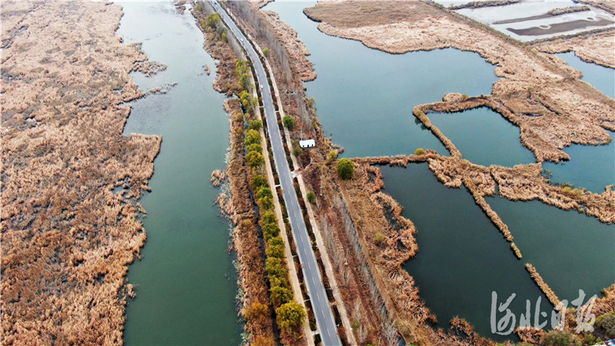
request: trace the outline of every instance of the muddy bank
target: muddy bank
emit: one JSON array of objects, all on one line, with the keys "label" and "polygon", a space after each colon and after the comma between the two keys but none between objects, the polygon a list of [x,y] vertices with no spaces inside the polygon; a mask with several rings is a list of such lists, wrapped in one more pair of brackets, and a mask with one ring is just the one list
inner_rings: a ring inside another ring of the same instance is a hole
[{"label": "muddy bank", "polygon": [[126,296],[132,294],[124,281],[128,266],[138,254],[147,237],[137,217],[140,206],[136,201],[148,189],[147,184],[153,172],[153,161],[160,148],[161,137],[139,135],[123,136],[122,131],[131,108],[122,104],[142,96],[129,74],[148,59],[135,45],[123,45],[115,33],[123,13],[120,6],[101,3],[21,2],[2,2],[2,86],[3,100],[2,125],[3,145],[1,237],[2,245],[2,344],[123,344],[122,336]]},{"label": "muddy bank", "polygon": [[272,26],[275,31],[276,37],[279,41],[283,43],[290,56],[291,63],[293,64],[292,68],[300,77],[302,81],[310,81],[315,79],[316,77],[312,63],[307,58],[310,54],[302,41],[297,38],[297,32],[285,22],[279,19],[279,16],[276,12],[263,10],[261,12],[265,14],[265,17]]},{"label": "muddy bank", "polygon": [[615,51],[614,47],[615,37],[615,30],[610,32],[588,35],[584,35],[568,39],[558,39],[551,41],[541,42],[534,45],[538,50],[547,53],[562,53],[574,51],[576,56],[587,62],[597,64],[606,67],[615,68]]}]

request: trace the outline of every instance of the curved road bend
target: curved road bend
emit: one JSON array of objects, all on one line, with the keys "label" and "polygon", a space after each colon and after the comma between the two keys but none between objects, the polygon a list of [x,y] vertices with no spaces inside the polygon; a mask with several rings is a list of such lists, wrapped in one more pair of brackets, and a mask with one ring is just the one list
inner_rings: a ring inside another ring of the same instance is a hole
[{"label": "curved road bend", "polygon": [[262,88],[261,90],[266,118],[272,120],[267,128],[270,136],[275,164],[279,177],[284,199],[287,207],[293,235],[300,261],[302,263],[304,278],[314,311],[318,328],[324,345],[329,346],[341,345],[336,326],[320,274],[301,210],[295,192],[284,150],[282,138],[276,120],[271,93],[263,66],[255,50],[248,42],[246,38],[233,21],[216,1],[212,1],[213,6],[245,49],[254,66],[259,81]]}]

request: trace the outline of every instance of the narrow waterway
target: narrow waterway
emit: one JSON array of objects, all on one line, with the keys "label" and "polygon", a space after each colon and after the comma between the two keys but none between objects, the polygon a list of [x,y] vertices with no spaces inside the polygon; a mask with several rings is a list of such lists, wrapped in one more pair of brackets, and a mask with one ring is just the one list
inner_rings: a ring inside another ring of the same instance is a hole
[{"label": "narrow waterway", "polygon": [[412,114],[413,107],[425,103],[440,101],[446,93],[457,92],[473,96],[490,93],[497,78],[494,73],[495,66],[489,64],[477,54],[453,49],[445,49],[426,52],[415,52],[395,55],[368,48],[360,42],[328,36],[317,29],[317,23],[310,20],[303,14],[303,8],[313,6],[315,2],[277,1],[267,5],[264,9],[275,11],[298,32],[298,38],[302,40],[312,55],[308,59],[313,63],[318,77],[314,81],[306,83],[308,97],[314,97],[317,103],[317,114],[326,134],[332,134],[334,142],[344,147],[346,157],[358,157],[405,154],[413,153],[417,148],[432,149],[443,155],[448,155],[447,151],[431,132],[423,129]]},{"label": "narrow waterway", "polygon": [[[148,238],[140,259],[129,267],[128,281],[138,286],[136,300],[129,300],[124,340],[127,345],[159,345],[182,344],[239,345],[241,329],[235,308],[237,288],[234,266],[228,253],[229,225],[220,216],[214,200],[219,191],[210,186],[209,178],[213,169],[225,169],[225,155],[228,144],[228,119],[222,107],[224,96],[213,90],[212,85],[215,74],[215,63],[203,48],[203,38],[190,13],[179,14],[171,2],[123,2],[124,13],[118,33],[127,42],[143,42],[143,49],[150,59],[168,65],[167,69],[149,78],[140,73],[134,73],[132,77],[143,91],[158,87],[169,91],[165,94],[153,94],[132,103],[133,109],[124,132],[163,135],[162,149],[155,161],[155,172],[150,182],[151,191],[142,198],[141,203],[148,213],[143,221]],[[207,63],[213,71],[210,77],[205,74],[204,67]]]},{"label": "narrow waterway", "polygon": [[576,56],[574,52],[567,52],[569,53],[556,54],[556,56],[565,60],[568,65],[582,72],[582,79],[609,97],[615,99],[615,69],[613,69],[599,65],[585,62]]},{"label": "narrow waterway", "polygon": [[380,167],[384,176],[385,192],[397,200],[404,208],[402,215],[413,221],[417,229],[419,252],[403,266],[414,279],[420,290],[420,296],[439,320],[438,327],[446,327],[453,317],[458,316],[469,321],[481,335],[498,340],[508,338],[491,333],[490,315],[492,306],[492,292],[497,292],[499,305],[513,294],[517,294],[509,308],[517,316],[525,311],[525,301],[529,298],[533,307],[540,296],[542,311],[550,311],[550,306],[546,298],[534,283],[524,267],[524,262],[518,261],[510,249],[510,245],[475,203],[471,195],[465,188],[455,189],[448,188],[441,184],[429,169],[427,164],[411,164],[406,168],[384,166]]},{"label": "narrow waterway", "polygon": [[464,158],[476,164],[485,166],[498,165],[511,167],[520,164],[535,163],[534,154],[521,144],[519,128],[506,120],[503,116],[485,107],[481,107],[462,112],[450,113],[428,113],[431,122],[435,125],[453,142]]}]

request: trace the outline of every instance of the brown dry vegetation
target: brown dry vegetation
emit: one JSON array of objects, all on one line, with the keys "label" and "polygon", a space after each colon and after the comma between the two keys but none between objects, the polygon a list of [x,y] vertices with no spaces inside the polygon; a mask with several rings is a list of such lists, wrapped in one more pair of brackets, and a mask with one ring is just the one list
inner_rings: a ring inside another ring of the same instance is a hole
[{"label": "brown dry vegetation", "polygon": [[[283,107],[285,114],[293,117],[296,129],[310,130],[314,128],[313,122],[318,122],[305,97],[302,81],[306,81],[315,78],[314,70],[312,65],[305,55],[309,53],[301,41],[297,39],[295,30],[282,21],[269,11],[260,10],[250,2],[242,1],[227,2],[227,8],[234,16],[239,25],[262,49],[266,48],[270,50],[267,60],[272,68],[271,72],[275,77],[281,99],[274,101],[279,107]],[[294,140],[299,140],[299,134],[296,130],[291,133]],[[306,154],[304,158],[309,162],[309,158]]]},{"label": "brown dry vegetation", "polygon": [[542,292],[546,295],[549,300],[554,307],[560,303],[560,300],[554,292],[542,278],[533,265],[526,263],[525,267],[530,274],[532,278],[540,288]]},{"label": "brown dry vegetation", "polygon": [[594,6],[604,10],[611,13],[611,14],[615,14],[615,3],[611,0],[577,0],[577,2],[586,4]]},{"label": "brown dry vegetation", "polygon": [[[464,320],[454,320],[449,334],[431,329],[425,322],[433,318],[420,299],[412,278],[399,266],[416,252],[415,229],[411,222],[400,216],[401,207],[391,198],[379,191],[383,186],[380,173],[372,164],[391,164],[404,166],[411,162],[428,162],[444,183],[458,187],[463,184],[471,190],[477,202],[508,239],[513,241],[507,227],[491,209],[482,197],[496,193],[492,168],[475,165],[463,159],[458,151],[452,159],[440,156],[429,150],[423,155],[355,159],[355,178],[346,182],[338,182],[334,161],[325,159],[334,145],[325,137],[298,81],[302,71],[285,60],[289,56],[273,41],[279,39],[270,20],[248,3],[234,2],[229,4],[233,13],[262,47],[274,47],[270,61],[280,90],[293,89],[304,101],[292,99],[289,106],[282,100],[286,112],[292,115],[300,114],[305,104],[315,126],[318,148],[308,150],[307,162],[313,162],[302,171],[309,189],[320,193],[316,203],[320,226],[350,320],[360,322],[360,328],[354,331],[356,339],[361,344],[372,342],[394,343],[397,331],[408,341],[431,345],[489,345],[493,343],[479,337]],[[570,103],[562,105],[536,91],[538,87],[553,90],[559,82],[563,91],[571,88],[565,80],[577,80],[580,76],[578,72],[568,67],[561,60],[513,45],[513,41],[488,33],[486,38],[476,36],[474,25],[458,18],[446,18],[447,12],[423,3],[399,2],[355,2],[351,5],[325,2],[327,8],[317,14],[327,16],[327,23],[340,23],[345,28],[365,29],[362,38],[366,39],[379,29],[365,28],[365,21],[381,26],[406,21],[410,29],[402,25],[397,32],[388,32],[386,37],[373,37],[374,45],[394,46],[400,41],[419,45],[419,49],[431,49],[452,46],[447,36],[461,28],[458,45],[464,44],[469,51],[479,49],[484,58],[493,42],[496,52],[490,52],[491,62],[501,66],[497,69],[500,75],[507,75],[509,79],[496,85],[500,93],[496,103],[489,98],[476,98],[472,100],[485,107],[490,101],[498,109],[507,109],[510,115],[527,116],[527,108],[535,108],[537,115],[563,115],[562,107],[573,107]],[[608,114],[592,118],[597,112],[613,110],[613,104],[603,105],[603,95],[582,83],[575,81],[572,88],[587,97],[595,112],[583,119],[583,114],[566,115],[570,123],[583,123],[590,133],[582,133],[580,140],[596,144],[607,140],[608,134],[603,128],[613,125]],[[546,118],[537,124],[526,124],[533,131],[526,134],[536,154],[555,161],[569,157],[560,148],[578,141],[577,137],[561,139],[539,125],[547,124],[555,118]],[[450,112],[455,107],[461,110],[468,106],[460,95],[448,95],[445,99]],[[422,22],[420,29],[412,26],[411,21]],[[554,144],[548,143],[549,136],[559,139]],[[512,242],[510,247],[521,257],[519,250]],[[531,64],[525,64],[526,54],[530,56]],[[519,76],[515,76],[514,67],[521,69]],[[520,105],[507,105],[516,100]],[[527,87],[534,84],[530,94]],[[440,133],[441,140],[446,141],[446,137]],[[441,28],[441,21],[449,23]],[[534,183],[549,185],[546,181]],[[434,133],[440,131],[432,126]],[[405,48],[395,53],[410,50]],[[598,198],[601,204],[606,199]],[[454,148],[452,142],[447,147]]]},{"label": "brown dry vegetation", "polygon": [[211,175],[211,179],[210,180],[213,186],[215,187],[219,187],[226,178],[226,171],[214,170]]},{"label": "brown dry vegetation", "polygon": [[[318,167],[312,166],[303,173],[312,186],[322,188],[323,194],[319,199],[318,207],[323,230],[329,246],[345,255],[342,261],[333,258],[334,267],[340,274],[340,283],[345,302],[353,298],[349,311],[353,311],[353,305],[360,311],[361,323],[371,327],[380,325],[389,326],[393,319],[393,336],[398,331],[407,342],[417,342],[422,345],[494,345],[491,341],[480,338],[464,320],[452,321],[450,333],[433,330],[427,322],[435,319],[419,297],[419,292],[412,277],[402,268],[402,264],[415,255],[418,250],[415,237],[416,230],[411,221],[401,216],[401,206],[390,196],[379,191],[383,188],[382,176],[379,169],[370,165],[376,160],[384,162],[386,158],[355,159],[355,169],[353,179],[343,182],[336,179],[335,162]],[[358,335],[358,341],[364,343],[381,339],[387,344],[394,344],[395,340],[386,328],[378,330],[374,328],[363,336]],[[388,162],[403,165],[409,162],[421,162],[437,156],[431,152],[424,155],[416,156],[389,158]],[[386,307],[387,314],[379,313],[379,309],[369,308],[375,304],[377,308]],[[343,250],[360,247],[360,252]],[[369,272],[365,273],[365,267],[369,267]]]},{"label": "brown dry vegetation", "polygon": [[287,23],[279,19],[279,16],[276,12],[263,10],[259,12],[266,14],[265,17],[272,26],[279,41],[283,43],[287,51],[290,55],[290,60],[292,64],[292,70],[295,71],[302,81],[310,81],[315,79],[316,77],[312,63],[307,58],[310,54],[302,41],[297,38],[297,32]]},{"label": "brown dry vegetation", "polygon": [[226,44],[222,41],[220,33],[212,29],[208,24],[206,12],[193,9],[192,13],[196,20],[197,25],[204,34],[204,44],[205,48],[212,57],[218,61],[216,68],[216,78],[213,84],[215,90],[219,92],[224,93],[228,96],[235,95],[239,96],[240,88],[239,81],[235,72],[235,62],[237,56],[229,44]]},{"label": "brown dry vegetation", "polygon": [[254,317],[246,319],[246,331],[250,333],[250,342],[255,343],[257,339],[264,340],[274,340],[273,333],[273,323],[270,308],[270,303],[267,286],[265,280],[265,270],[263,260],[263,255],[259,239],[259,232],[257,225],[258,220],[251,201],[244,148],[243,122],[236,122],[237,114],[241,114],[240,101],[235,99],[225,101],[225,109],[229,115],[230,125],[230,159],[227,166],[230,199],[227,203],[225,195],[219,197],[220,206],[236,227],[233,232],[232,236],[239,263],[239,276],[241,288],[244,293],[242,311],[244,315],[256,304],[261,304],[267,308],[268,313],[259,314]]},{"label": "brown dry vegetation", "polygon": [[[435,157],[430,160],[430,168],[444,185],[451,187],[459,187],[463,183],[472,193],[477,203],[503,233],[508,240],[513,241],[508,228],[488,205],[482,196],[495,194],[495,182],[499,185],[500,195],[514,201],[519,200],[527,201],[537,199],[547,204],[566,210],[575,209],[588,215],[596,217],[601,221],[607,223],[615,223],[615,194],[609,186],[603,193],[597,194],[578,189],[571,190],[561,186],[553,186],[543,177],[541,164],[519,165],[513,168],[494,166],[487,168],[462,159],[462,155],[448,138],[435,126],[430,121],[425,112],[453,112],[483,106],[489,107],[514,123],[519,121],[519,114],[530,108],[534,112],[541,110],[538,104],[525,104],[521,106],[516,102],[502,98],[490,97],[462,98],[455,94],[449,94],[444,97],[445,102],[427,104],[415,107],[414,114],[424,125],[434,133],[451,153],[453,157]],[[534,142],[535,137],[524,135],[524,128],[529,131],[521,121],[521,139],[524,145],[532,149],[537,157],[543,157],[560,151],[547,142]]]},{"label": "brown dry vegetation", "polygon": [[615,42],[615,31],[611,31],[603,33],[587,35],[583,35],[569,39],[564,38],[550,41],[540,42],[534,46],[541,51],[547,53],[561,53],[574,51],[576,56],[587,62],[596,64],[611,68],[615,68],[615,50],[612,43]]},{"label": "brown dry vegetation", "polygon": [[[254,210],[250,197],[250,191],[245,154],[243,118],[239,99],[230,99],[224,102],[224,107],[229,116],[230,126],[230,158],[225,172],[216,171],[212,172],[212,182],[215,186],[220,184],[222,180],[227,179],[229,196],[223,193],[219,195],[216,201],[224,213],[235,226],[232,236],[235,250],[237,254],[240,288],[243,293],[241,304],[241,312],[246,321],[245,330],[250,334],[249,343],[256,345],[272,345],[274,340],[272,311],[266,281],[263,253],[259,239],[258,218]],[[211,56],[219,61],[216,71],[215,89],[228,95],[238,95],[241,89],[235,70],[235,63],[237,56],[229,44],[223,43],[219,32],[211,29],[208,24],[206,12],[194,10],[192,12],[205,36],[205,46]]]},{"label": "brown dry vegetation", "polygon": [[[539,162],[546,160],[557,161],[570,158],[561,150],[573,143],[597,145],[610,142],[610,137],[605,129],[614,130],[615,103],[590,86],[579,80],[580,74],[555,57],[540,53],[457,15],[423,2],[320,1],[318,5],[304,11],[310,18],[323,22],[318,26],[324,33],[362,41],[367,46],[394,53],[450,47],[477,52],[489,62],[497,65],[496,74],[503,78],[494,85],[493,95],[469,98],[459,94],[444,95],[443,102],[419,106],[414,109],[414,115],[442,141],[453,157],[443,157],[431,152],[418,156],[404,156],[355,159],[357,177],[340,187],[349,209],[356,208],[356,213],[349,212],[359,237],[365,237],[365,244],[372,244],[374,235],[388,226],[377,210],[383,208],[373,200],[382,200],[379,191],[378,174],[372,174],[367,181],[362,172],[371,164],[406,165],[410,162],[428,161],[431,169],[442,183],[450,187],[466,186],[473,195],[476,202],[510,242],[512,250],[521,259],[521,255],[508,228],[483,198],[495,194],[496,183],[500,185],[500,195],[513,200],[537,199],[564,209],[577,209],[610,224],[615,220],[615,197],[609,188],[601,195],[580,191],[570,191],[549,184],[541,175],[541,164],[505,168],[501,167],[483,167],[462,159],[462,154],[448,138],[428,120],[427,112],[455,112],[482,106],[490,107],[521,129],[521,142],[533,152]],[[420,327],[427,316],[412,310],[424,308],[417,297],[412,295],[413,282],[409,275],[402,284],[404,289],[388,278],[396,276],[387,271],[371,269],[373,274],[384,279],[384,287],[378,287],[381,293],[390,297],[393,306],[387,305],[389,312],[407,319],[406,330],[402,324],[397,328],[407,341],[419,340],[430,344],[438,342],[429,331]],[[396,265],[395,257],[380,257],[381,265]],[[327,182],[321,177],[317,181],[322,186]]]},{"label": "brown dry vegetation", "polygon": [[[138,205],[133,204],[141,195],[153,173],[153,161],[159,150],[161,137],[134,135],[127,137],[121,134],[131,108],[122,103],[143,96],[128,74],[148,58],[134,45],[123,45],[115,33],[122,15],[121,7],[104,3],[46,2],[4,2],[2,6],[2,149],[2,209],[0,226],[2,246],[1,317],[3,345],[49,344],[123,344],[122,336],[126,295],[131,294],[124,281],[128,266],[138,254],[147,237],[137,218]],[[113,194],[114,187],[124,187],[123,191]]]}]

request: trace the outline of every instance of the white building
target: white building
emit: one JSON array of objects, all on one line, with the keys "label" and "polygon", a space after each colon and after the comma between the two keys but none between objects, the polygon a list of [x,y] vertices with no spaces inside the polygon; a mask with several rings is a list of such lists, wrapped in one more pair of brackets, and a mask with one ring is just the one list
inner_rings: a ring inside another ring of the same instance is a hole
[{"label": "white building", "polygon": [[315,140],[313,139],[310,139],[306,140],[301,140],[299,144],[300,144],[300,147],[304,149],[307,148],[315,147]]}]

